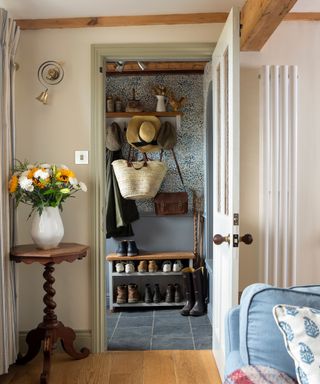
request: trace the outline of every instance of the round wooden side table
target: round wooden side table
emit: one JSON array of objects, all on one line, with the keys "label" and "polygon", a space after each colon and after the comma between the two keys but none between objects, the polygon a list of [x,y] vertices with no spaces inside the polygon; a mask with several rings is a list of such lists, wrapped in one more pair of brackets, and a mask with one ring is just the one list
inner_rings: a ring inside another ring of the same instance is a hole
[{"label": "round wooden side table", "polygon": [[16,362],[18,364],[25,364],[33,359],[38,353],[41,347],[43,341],[43,371],[40,377],[40,384],[47,384],[49,379],[52,351],[60,338],[63,350],[72,357],[76,359],[82,359],[88,356],[90,352],[88,348],[82,348],[80,352],[76,351],[73,344],[76,337],[75,333],[72,328],[64,326],[62,322],[58,320],[55,312],[56,304],[53,300],[55,293],[53,286],[55,279],[53,275],[55,264],[59,264],[64,261],[71,262],[86,257],[89,246],[73,243],[61,243],[58,248],[47,250],[42,250],[37,248],[32,244],[16,246],[11,249],[10,258],[16,262],[22,262],[26,264],[39,263],[45,266],[43,276],[45,280],[43,287],[46,293],[43,298],[45,306],[43,320],[36,328],[29,331],[26,337],[26,342],[28,346],[28,352],[23,356],[19,356]]}]

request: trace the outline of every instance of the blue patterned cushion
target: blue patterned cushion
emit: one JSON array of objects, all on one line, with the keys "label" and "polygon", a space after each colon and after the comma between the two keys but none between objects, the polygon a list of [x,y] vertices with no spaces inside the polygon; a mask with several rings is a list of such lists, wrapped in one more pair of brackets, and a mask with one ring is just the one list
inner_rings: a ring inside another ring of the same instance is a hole
[{"label": "blue patterned cushion", "polygon": [[289,354],[294,359],[296,370],[297,379],[300,384],[320,384],[320,310],[307,307],[299,307],[288,305],[278,305],[273,308],[274,317],[278,326],[284,337],[286,347]]}]

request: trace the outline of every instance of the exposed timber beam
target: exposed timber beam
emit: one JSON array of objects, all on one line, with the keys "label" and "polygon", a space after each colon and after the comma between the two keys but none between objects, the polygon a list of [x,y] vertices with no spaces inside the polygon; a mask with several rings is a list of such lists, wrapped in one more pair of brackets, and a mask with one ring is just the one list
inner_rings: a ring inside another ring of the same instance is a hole
[{"label": "exposed timber beam", "polygon": [[129,16],[113,16],[72,18],[40,19],[24,19],[16,20],[18,26],[22,29],[34,30],[39,29],[75,28],[96,27],[113,27],[132,26],[155,25],[166,25],[189,24],[216,23],[225,23],[228,13],[193,13],[191,14],[179,14],[157,15]]},{"label": "exposed timber beam", "polygon": [[[115,27],[130,26],[153,25],[161,25],[215,23],[225,23],[228,13],[197,13],[195,14],[182,14],[160,15],[130,16],[115,16],[68,18],[42,19],[21,19],[16,20],[18,26],[24,30],[50,29],[73,28],[98,27]],[[296,12],[286,14],[283,19],[285,21],[320,21],[320,12],[308,12],[306,13]],[[282,3],[282,0],[273,0],[277,3],[278,1]],[[252,2],[256,4],[256,0]]]},{"label": "exposed timber beam", "polygon": [[320,12],[291,12],[286,15],[284,20],[287,21],[320,21]]},{"label": "exposed timber beam", "polygon": [[208,61],[189,61],[185,62],[181,61],[159,62],[149,62],[143,61],[144,70],[141,69],[136,61],[125,61],[122,72],[117,72],[116,67],[116,63],[112,62],[106,62],[106,73],[109,74],[119,75],[138,74],[142,75],[146,74],[163,72],[168,73],[181,73],[188,72],[199,73],[203,73],[206,65]]},{"label": "exposed timber beam", "polygon": [[240,46],[242,51],[260,51],[266,42],[279,25],[284,19],[296,2],[298,0],[247,0],[241,11],[241,27],[242,25],[241,33]]}]

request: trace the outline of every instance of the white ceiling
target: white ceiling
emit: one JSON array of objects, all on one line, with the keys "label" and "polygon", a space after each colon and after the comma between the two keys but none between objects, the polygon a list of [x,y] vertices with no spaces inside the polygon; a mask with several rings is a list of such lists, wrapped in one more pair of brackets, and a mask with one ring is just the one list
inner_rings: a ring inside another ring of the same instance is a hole
[{"label": "white ceiling", "polygon": [[[232,6],[242,7],[246,0],[146,0],[0,0],[0,6],[8,10],[11,17],[18,19],[53,18],[74,17],[97,16],[134,15],[159,14],[211,12],[228,12]],[[320,0],[299,0],[293,10],[301,12],[313,12],[320,11]]]}]

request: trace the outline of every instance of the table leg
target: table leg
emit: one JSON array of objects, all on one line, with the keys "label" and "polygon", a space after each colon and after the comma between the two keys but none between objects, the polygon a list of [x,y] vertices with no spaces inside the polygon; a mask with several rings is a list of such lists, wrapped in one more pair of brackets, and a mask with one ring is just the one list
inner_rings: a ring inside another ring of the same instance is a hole
[{"label": "table leg", "polygon": [[76,337],[75,333],[72,328],[68,327],[65,327],[60,321],[61,327],[57,330],[57,334],[61,339],[61,344],[65,352],[75,359],[82,359],[88,356],[90,352],[91,351],[87,348],[82,348],[78,353],[75,349],[73,344]]},{"label": "table leg", "polygon": [[16,364],[21,365],[25,364],[33,359],[38,353],[41,347],[41,343],[44,337],[45,331],[45,330],[38,328],[31,330],[27,335],[26,340],[27,346],[28,344],[28,349],[27,353],[23,356],[19,355]]},{"label": "table leg", "polygon": [[43,348],[43,370],[40,377],[40,384],[47,384],[49,379],[50,370],[51,364],[51,357],[52,349],[54,342],[52,338],[52,333],[49,331],[45,337],[44,339]]},{"label": "table leg", "polygon": [[79,353],[74,347],[74,341],[76,337],[75,333],[71,328],[63,326],[63,323],[59,322],[55,313],[56,304],[53,299],[56,290],[52,287],[55,280],[53,276],[54,268],[54,263],[49,263],[45,265],[45,270],[43,274],[45,281],[43,287],[46,293],[44,296],[43,301],[45,305],[43,320],[36,329],[31,330],[27,335],[26,341],[28,345],[28,350],[25,356],[19,357],[16,362],[18,364],[24,364],[32,360],[38,353],[41,347],[42,340],[43,342],[43,371],[40,377],[40,384],[46,384],[48,383],[50,371],[52,350],[58,340],[61,339],[62,346],[65,352],[75,359],[82,359],[88,356],[90,352],[88,348],[82,348]]}]

